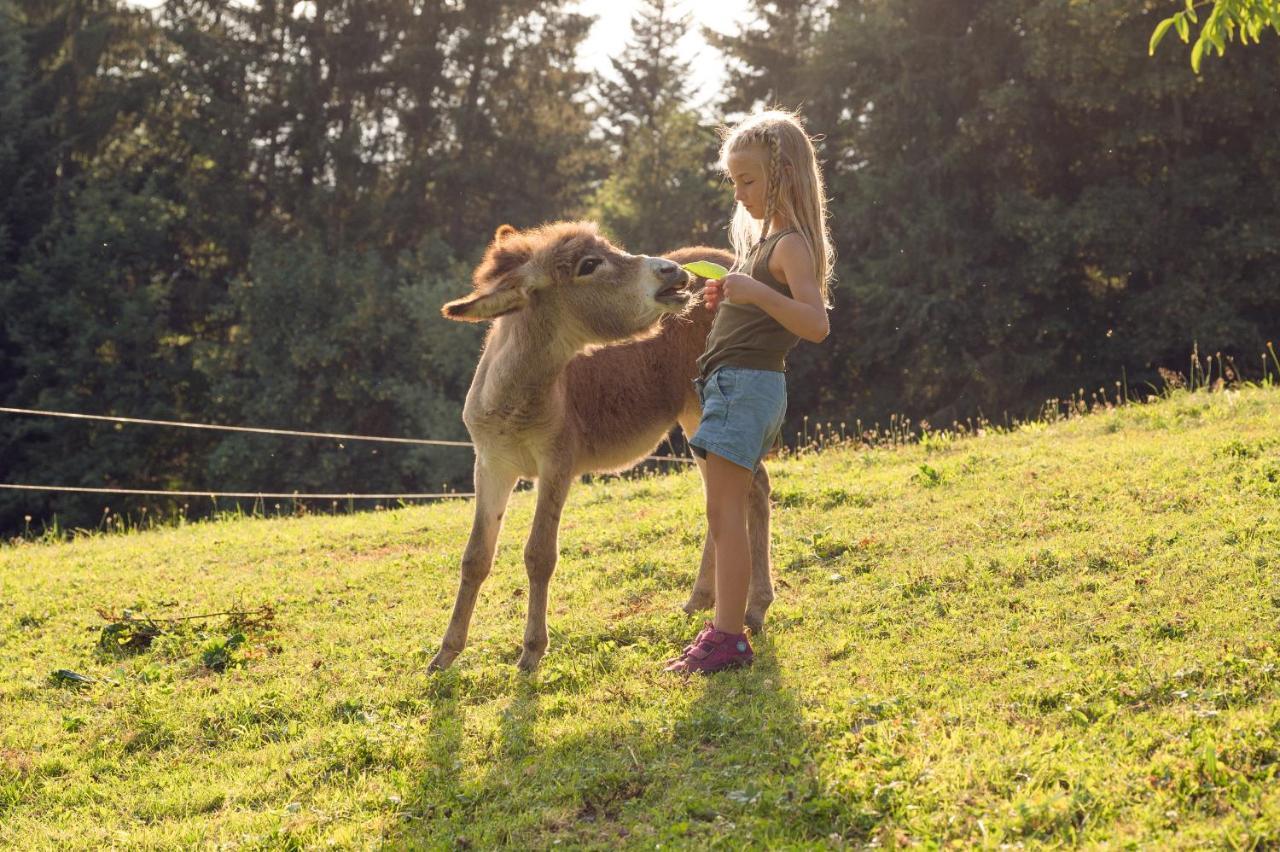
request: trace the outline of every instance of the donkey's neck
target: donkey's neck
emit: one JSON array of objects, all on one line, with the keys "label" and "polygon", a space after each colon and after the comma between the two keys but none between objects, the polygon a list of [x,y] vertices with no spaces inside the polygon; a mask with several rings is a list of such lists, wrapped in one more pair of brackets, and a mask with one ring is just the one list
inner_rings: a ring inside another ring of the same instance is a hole
[{"label": "donkey's neck", "polygon": [[501,421],[503,432],[520,432],[527,428],[546,426],[562,409],[557,400],[567,365],[584,347],[572,339],[567,339],[563,329],[541,319],[530,310],[498,318],[491,329],[477,370],[478,394],[476,400],[481,410],[475,412],[487,420]]}]

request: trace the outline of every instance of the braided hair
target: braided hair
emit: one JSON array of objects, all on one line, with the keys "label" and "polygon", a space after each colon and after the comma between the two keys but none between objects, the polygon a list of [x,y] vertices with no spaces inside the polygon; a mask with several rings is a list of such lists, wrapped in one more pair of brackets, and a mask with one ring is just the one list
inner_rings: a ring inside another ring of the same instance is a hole
[{"label": "braided hair", "polygon": [[758,149],[766,160],[765,169],[766,186],[764,220],[758,222],[739,204],[729,230],[736,258],[735,269],[742,270],[751,247],[767,240],[776,217],[784,220],[802,236],[807,243],[824,302],[828,304],[834,254],[826,221],[826,200],[823,182],[812,140],[805,132],[796,114],[780,110],[771,110],[750,115],[735,127],[722,130],[723,140],[720,155],[720,168],[728,174],[728,155],[750,148]]}]

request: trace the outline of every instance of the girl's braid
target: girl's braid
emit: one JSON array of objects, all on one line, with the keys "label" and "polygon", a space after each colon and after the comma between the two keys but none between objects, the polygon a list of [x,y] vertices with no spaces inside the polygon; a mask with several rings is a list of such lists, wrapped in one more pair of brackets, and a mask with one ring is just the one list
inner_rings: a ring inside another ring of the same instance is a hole
[{"label": "girl's braid", "polygon": [[764,129],[764,135],[769,151],[769,160],[767,172],[767,183],[765,211],[765,220],[760,239],[762,241],[768,236],[778,204],[781,180],[781,163],[780,144],[777,134],[770,129]]}]

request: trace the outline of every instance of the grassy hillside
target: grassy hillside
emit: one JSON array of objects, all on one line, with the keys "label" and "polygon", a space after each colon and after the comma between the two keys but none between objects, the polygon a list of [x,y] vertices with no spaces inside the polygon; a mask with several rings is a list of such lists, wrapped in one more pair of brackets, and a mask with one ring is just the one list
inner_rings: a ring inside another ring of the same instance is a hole
[{"label": "grassy hillside", "polygon": [[[1164,847],[1280,845],[1280,391],[1259,389],[1192,394],[1003,434],[889,450],[833,451],[775,462],[775,555],[778,595],[752,671],[685,680],[661,674],[661,665],[701,624],[679,612],[698,561],[703,525],[696,473],[576,487],[566,510],[551,608],[552,647],[535,677],[514,672],[526,601],[521,549],[533,506],[530,493],[516,494],[465,654],[442,676],[424,673],[449,613],[471,506],[463,502],[357,516],[227,522],[0,549],[0,844],[24,848],[228,846],[601,847],[925,845],[1050,846],[1130,841]],[[273,606],[274,621],[253,625],[225,616],[192,620],[138,650],[102,651],[100,609],[169,617]],[[97,679],[85,688],[49,676],[61,668]]]}]

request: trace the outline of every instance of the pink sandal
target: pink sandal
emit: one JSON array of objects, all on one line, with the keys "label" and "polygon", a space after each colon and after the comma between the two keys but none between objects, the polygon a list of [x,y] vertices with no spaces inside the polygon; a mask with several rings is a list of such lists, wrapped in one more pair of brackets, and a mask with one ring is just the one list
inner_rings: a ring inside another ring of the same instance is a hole
[{"label": "pink sandal", "polygon": [[727,669],[752,665],[754,654],[746,632],[735,635],[716,630],[712,622],[708,622],[692,644],[686,647],[682,656],[668,662],[664,671],[687,674],[694,672],[708,674]]}]

